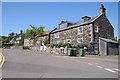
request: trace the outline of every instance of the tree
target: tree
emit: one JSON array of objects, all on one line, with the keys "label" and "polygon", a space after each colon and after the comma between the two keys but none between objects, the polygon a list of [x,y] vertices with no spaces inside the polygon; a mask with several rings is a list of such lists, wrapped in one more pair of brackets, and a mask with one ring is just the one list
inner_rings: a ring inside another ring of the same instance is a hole
[{"label": "tree", "polygon": [[8,38],[9,42],[13,37],[14,39],[15,34],[16,33],[12,32],[8,34]]},{"label": "tree", "polygon": [[118,42],[118,37],[115,37],[114,40]]},{"label": "tree", "polygon": [[9,41],[8,37],[5,36],[1,36],[2,44],[5,43],[9,43]]},{"label": "tree", "polygon": [[40,27],[36,29],[36,35],[40,35],[44,33],[45,32],[44,29],[46,27],[41,26]]},{"label": "tree", "polygon": [[14,37],[15,35],[14,31],[13,33],[12,31],[11,34],[10,32],[8,36],[10,37]]},{"label": "tree", "polygon": [[24,31],[20,30],[20,34],[23,34],[23,32]]},{"label": "tree", "polygon": [[41,26],[38,28],[37,28],[32,25],[30,25],[31,29],[27,29],[24,35],[25,35],[26,38],[29,38],[33,40],[33,44],[35,45],[37,40],[36,41],[36,36],[39,35],[40,35],[44,34],[45,30],[44,32],[44,28],[45,27]]},{"label": "tree", "polygon": [[31,30],[27,29],[25,33],[25,37],[28,38],[33,39],[34,34],[35,35],[34,31],[30,29]]},{"label": "tree", "polygon": [[26,38],[33,39],[33,43],[35,46],[36,41],[35,36],[36,36],[36,32],[37,28],[32,25],[30,25],[31,29],[27,29],[24,35]]}]

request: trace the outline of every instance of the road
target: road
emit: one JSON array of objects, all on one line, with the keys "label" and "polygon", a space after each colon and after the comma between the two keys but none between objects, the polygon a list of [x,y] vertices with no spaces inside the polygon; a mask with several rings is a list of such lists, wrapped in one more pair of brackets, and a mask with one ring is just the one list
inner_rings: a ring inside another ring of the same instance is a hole
[{"label": "road", "polygon": [[118,64],[117,57],[112,58],[114,59],[108,57],[98,58],[94,56],[92,57],[86,57],[88,56],[78,58],[78,57],[59,56],[57,56],[48,54],[50,53],[40,52],[36,52],[28,50],[18,50],[12,49],[14,50],[8,49],[4,49],[2,52],[5,57],[5,62],[2,69],[2,77],[5,78],[118,78],[118,73],[119,69],[118,68]]}]

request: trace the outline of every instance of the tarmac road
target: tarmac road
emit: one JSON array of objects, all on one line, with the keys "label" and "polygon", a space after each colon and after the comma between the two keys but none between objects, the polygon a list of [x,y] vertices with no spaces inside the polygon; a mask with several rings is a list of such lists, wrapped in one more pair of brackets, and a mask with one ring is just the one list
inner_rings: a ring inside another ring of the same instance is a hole
[{"label": "tarmac road", "polygon": [[3,49],[3,51],[2,52],[5,57],[5,62],[2,69],[2,77],[5,78],[118,78],[118,70],[119,72],[118,65],[118,61],[117,57],[98,57],[100,58],[93,56],[92,57],[86,56],[82,58],[75,57],[61,56],[50,55],[49,53],[43,52],[36,52],[28,50]]}]

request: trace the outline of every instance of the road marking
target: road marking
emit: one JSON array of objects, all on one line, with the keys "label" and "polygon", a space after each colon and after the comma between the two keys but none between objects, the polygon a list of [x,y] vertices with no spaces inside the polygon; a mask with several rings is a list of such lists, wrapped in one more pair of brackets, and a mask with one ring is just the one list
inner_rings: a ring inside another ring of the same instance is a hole
[{"label": "road marking", "polygon": [[100,68],[104,68],[103,67],[96,65],[96,67]]},{"label": "road marking", "polygon": [[94,64],[88,63],[89,65],[93,65]]},{"label": "road marking", "polygon": [[113,70],[120,71],[119,69],[115,69]]},{"label": "road marking", "polygon": [[117,71],[110,70],[112,69],[105,68],[105,70],[115,73]]}]

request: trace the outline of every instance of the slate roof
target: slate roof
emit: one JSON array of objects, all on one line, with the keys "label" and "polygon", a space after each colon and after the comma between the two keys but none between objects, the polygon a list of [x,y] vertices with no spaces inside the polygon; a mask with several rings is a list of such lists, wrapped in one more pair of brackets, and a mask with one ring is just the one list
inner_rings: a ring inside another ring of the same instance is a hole
[{"label": "slate roof", "polygon": [[106,42],[117,43],[119,43],[115,41],[110,39],[102,38],[100,37],[98,38]]},{"label": "slate roof", "polygon": [[50,33],[47,32],[36,36],[36,38],[43,37],[41,36],[46,36]]},{"label": "slate roof", "polygon": [[67,27],[62,28],[58,28],[51,33],[53,33],[65,30],[70,29],[75,27],[80,26],[94,22],[96,20],[101,17],[101,13],[100,15],[93,17],[87,21],[82,21],[84,20],[79,21],[72,25]]}]

